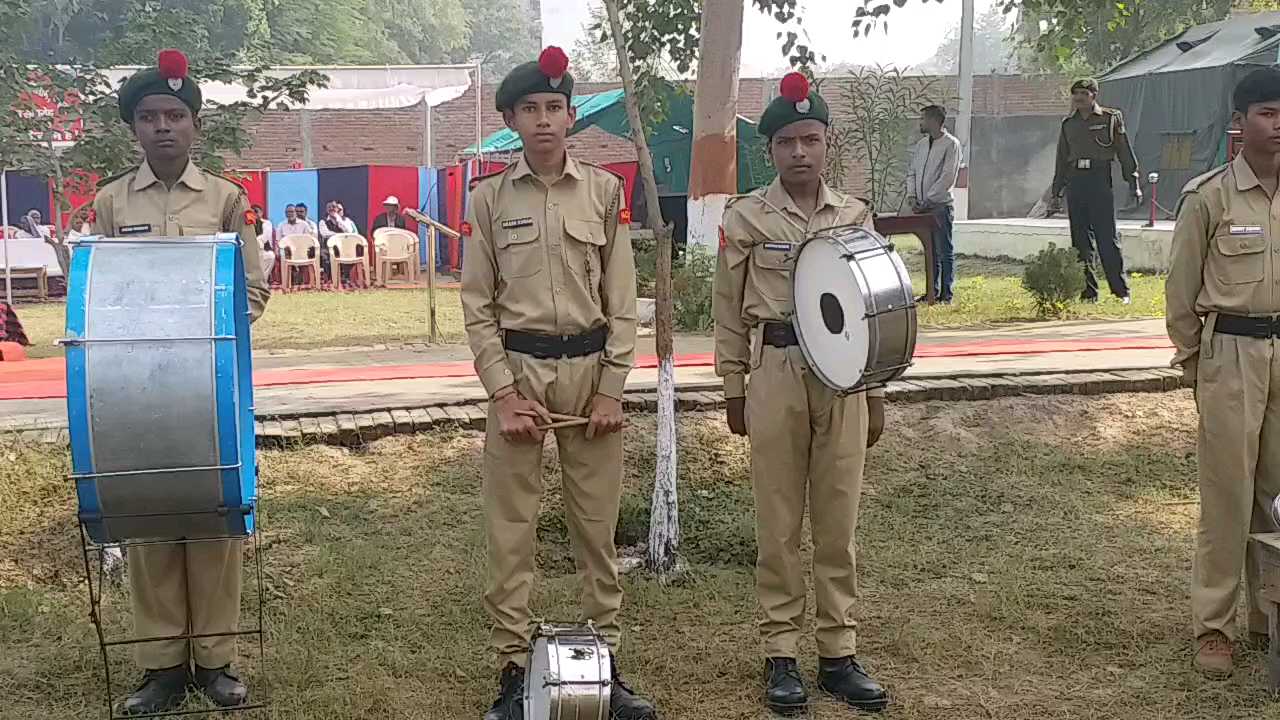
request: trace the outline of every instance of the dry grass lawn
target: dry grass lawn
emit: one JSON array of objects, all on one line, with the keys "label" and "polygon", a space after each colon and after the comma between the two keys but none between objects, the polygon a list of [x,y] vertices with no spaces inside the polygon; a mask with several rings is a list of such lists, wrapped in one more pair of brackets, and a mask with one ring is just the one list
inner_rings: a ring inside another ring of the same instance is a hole
[{"label": "dry grass lawn", "polygon": [[[1280,718],[1280,707],[1264,689],[1263,657],[1250,651],[1229,683],[1204,682],[1190,670],[1187,588],[1196,512],[1193,405],[1189,392],[1158,395],[1023,398],[979,403],[938,403],[890,407],[890,431],[871,457],[860,523],[860,655],[894,695],[891,716],[905,720],[1011,720]],[[318,446],[263,453],[263,549],[268,634],[266,667],[242,644],[244,674],[271,703],[272,720],[477,719],[492,699],[495,679],[485,645],[487,624],[479,603],[484,580],[479,483],[479,436],[459,434],[390,438],[357,452]],[[668,720],[762,719],[751,563],[754,553],[746,445],[727,434],[718,416],[686,415],[681,420],[681,508],[689,573],[665,589],[640,572],[626,577],[624,668],[638,686],[657,700]],[[86,611],[65,454],[8,441],[0,480],[0,719],[102,717],[100,664]],[[550,460],[536,607],[552,619],[574,617],[576,586],[556,494],[558,479]],[[627,495],[618,536],[626,544],[643,537],[652,459],[652,416],[634,417],[627,444]],[[107,588],[114,631],[126,632],[123,588]],[[843,708],[822,699],[810,716],[823,720],[851,717]],[[812,679],[812,644],[802,665]],[[245,604],[251,607],[256,584],[249,580]]]}]

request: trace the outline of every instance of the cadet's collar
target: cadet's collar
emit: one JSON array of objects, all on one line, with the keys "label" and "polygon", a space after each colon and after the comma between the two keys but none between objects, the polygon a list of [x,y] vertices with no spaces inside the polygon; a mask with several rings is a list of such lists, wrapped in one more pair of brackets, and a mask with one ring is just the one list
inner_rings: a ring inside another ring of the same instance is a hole
[{"label": "cadet's collar", "polygon": [[1232,169],[1236,180],[1237,188],[1240,192],[1244,192],[1256,187],[1261,187],[1259,179],[1242,152],[1235,157],[1232,163]]},{"label": "cadet's collar", "polygon": [[[512,180],[516,180],[528,176],[536,176],[528,162],[526,157],[522,152],[513,172]],[[582,180],[583,177],[579,163],[570,155],[566,152],[564,172],[562,176],[568,176],[572,177],[576,180]]]},{"label": "cadet's collar", "polygon": [[[808,219],[800,209],[782,183],[780,177],[776,177],[766,192],[766,199],[768,203],[776,208],[787,210],[799,218]],[[841,208],[846,205],[846,199],[831,189],[824,180],[820,180],[818,199],[815,209],[815,214],[827,207]]]},{"label": "cadet's collar", "polygon": [[[203,173],[196,166],[189,159],[186,166],[177,183],[185,184],[191,190],[202,191],[206,187]],[[156,183],[160,182],[154,173],[148,162],[144,160],[132,184],[134,191],[140,191]]]}]

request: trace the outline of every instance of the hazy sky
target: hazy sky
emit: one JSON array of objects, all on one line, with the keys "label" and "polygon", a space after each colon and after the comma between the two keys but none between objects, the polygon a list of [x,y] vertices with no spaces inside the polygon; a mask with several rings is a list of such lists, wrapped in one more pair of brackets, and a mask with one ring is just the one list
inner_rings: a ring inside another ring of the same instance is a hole
[{"label": "hazy sky", "polygon": [[[857,0],[801,0],[803,25],[811,35],[810,45],[820,54],[826,54],[828,63],[892,64],[901,66],[919,63],[931,59],[950,26],[959,22],[961,9],[960,0],[945,0],[941,5],[910,0],[904,8],[895,8],[889,17],[889,33],[878,30],[869,38],[852,39],[849,29]],[[743,77],[758,76],[773,71],[785,64],[776,35],[780,28],[778,23],[754,9],[748,0],[743,0],[747,7],[745,12],[742,72]],[[542,0],[544,33],[544,43],[570,49],[581,34],[581,26],[589,17],[589,3],[599,0]],[[979,16],[997,0],[975,0],[976,11]]]}]

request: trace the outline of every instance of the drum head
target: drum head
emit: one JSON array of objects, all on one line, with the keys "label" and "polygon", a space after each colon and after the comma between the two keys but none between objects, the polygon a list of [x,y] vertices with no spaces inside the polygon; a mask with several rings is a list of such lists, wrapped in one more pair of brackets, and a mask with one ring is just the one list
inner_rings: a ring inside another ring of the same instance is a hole
[{"label": "drum head", "polygon": [[548,637],[539,637],[534,641],[530,654],[526,676],[525,689],[525,718],[533,720],[551,718],[551,703],[553,687],[546,682],[551,672],[551,653],[548,647]]},{"label": "drum head", "polygon": [[801,246],[793,274],[794,325],[799,342],[810,368],[825,385],[837,390],[851,390],[860,384],[867,366],[870,340],[866,319],[867,305],[863,288],[849,260],[842,257],[849,252],[846,246],[833,238],[818,236]]}]

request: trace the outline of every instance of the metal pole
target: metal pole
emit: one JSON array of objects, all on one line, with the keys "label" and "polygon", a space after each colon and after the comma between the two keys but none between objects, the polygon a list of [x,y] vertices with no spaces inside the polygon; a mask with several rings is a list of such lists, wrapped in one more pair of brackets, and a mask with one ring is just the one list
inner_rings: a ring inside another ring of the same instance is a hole
[{"label": "metal pole", "polygon": [[973,107],[974,63],[974,19],[975,15],[974,0],[963,0],[962,7],[960,56],[959,65],[959,113],[956,126],[958,139],[961,145],[961,163],[962,191],[956,201],[956,219],[967,219],[969,210],[968,173],[971,144]]},{"label": "metal pole", "polygon": [[7,168],[2,168],[0,172],[0,231],[3,235],[3,251],[5,271],[6,304],[13,306],[11,267],[9,257],[9,211],[7,193]]},{"label": "metal pole", "polygon": [[482,122],[483,107],[482,88],[482,63],[478,60],[475,67],[476,69],[476,159],[482,162],[483,123]]}]

